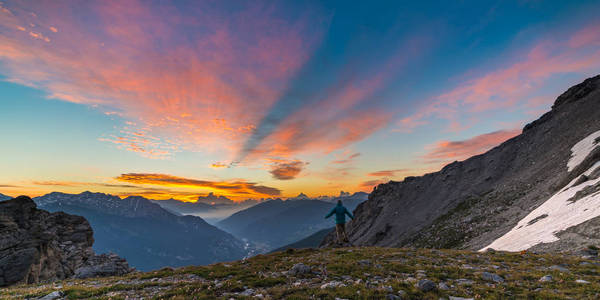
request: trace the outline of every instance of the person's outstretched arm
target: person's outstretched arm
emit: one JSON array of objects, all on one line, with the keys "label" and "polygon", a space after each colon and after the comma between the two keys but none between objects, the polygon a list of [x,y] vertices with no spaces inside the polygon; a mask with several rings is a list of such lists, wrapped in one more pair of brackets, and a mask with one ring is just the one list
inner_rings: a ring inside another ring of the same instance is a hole
[{"label": "person's outstretched arm", "polygon": [[334,214],[335,210],[335,206],[325,217],[325,218],[329,218],[330,216]]},{"label": "person's outstretched arm", "polygon": [[352,219],[354,219],[354,216],[346,209],[345,208],[345,213]]}]

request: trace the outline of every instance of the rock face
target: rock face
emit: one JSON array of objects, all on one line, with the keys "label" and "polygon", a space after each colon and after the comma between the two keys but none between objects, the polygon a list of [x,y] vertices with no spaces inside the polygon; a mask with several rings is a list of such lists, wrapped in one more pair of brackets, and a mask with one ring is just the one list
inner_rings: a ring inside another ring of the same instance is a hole
[{"label": "rock face", "polygon": [[5,286],[17,283],[33,283],[57,280],[73,277],[90,277],[104,275],[122,275],[132,271],[125,260],[113,255],[95,255],[92,249],[93,240],[93,231],[85,218],[60,212],[52,213],[43,210],[37,209],[36,205],[29,197],[21,196],[16,198],[0,202],[0,286]]},{"label": "rock face", "polygon": [[[593,170],[600,158],[600,138],[592,139],[600,130],[600,75],[574,86],[557,98],[551,110],[535,121],[525,126],[522,133],[483,154],[475,156],[461,162],[453,162],[437,172],[418,177],[407,177],[401,182],[391,182],[377,186],[369,196],[369,200],[359,205],[355,211],[356,218],[346,226],[350,240],[356,245],[405,246],[444,248],[481,249],[504,237],[503,245],[507,245],[506,234],[521,227],[547,225],[557,225],[557,212],[573,223],[584,222],[594,211],[592,202],[599,202],[597,180],[600,170]],[[581,188],[580,192],[559,207],[554,205],[534,216],[528,215],[558,193],[572,187]],[[591,221],[573,230],[589,232]],[[334,239],[331,233],[321,245],[328,245]],[[590,207],[581,210],[575,209],[586,201]],[[522,244],[520,248],[529,248],[531,244]],[[576,236],[566,231],[563,235]],[[580,216],[581,220],[571,220]]]}]

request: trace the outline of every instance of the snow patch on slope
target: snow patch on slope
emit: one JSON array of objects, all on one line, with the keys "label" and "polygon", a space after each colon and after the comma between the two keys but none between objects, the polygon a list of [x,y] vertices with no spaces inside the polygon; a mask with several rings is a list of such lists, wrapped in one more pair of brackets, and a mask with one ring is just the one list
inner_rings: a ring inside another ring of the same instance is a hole
[{"label": "snow patch on slope", "polygon": [[600,131],[597,131],[582,140],[572,147],[571,151],[572,155],[570,159],[567,164],[568,171],[570,172],[585,160],[585,159],[596,147],[600,146],[600,144],[596,143],[596,139],[600,138]]},{"label": "snow patch on slope", "polygon": [[[600,192],[592,193],[573,202],[568,200],[574,197],[577,192],[581,191],[585,188],[600,183],[600,178],[584,182],[575,186],[571,186],[577,181],[578,177],[540,206],[520,221],[513,229],[484,248],[479,251],[481,251],[491,248],[498,250],[513,251],[519,251],[524,250],[541,243],[548,243],[560,240],[555,234],[568,228],[575,226],[600,215]],[[595,170],[600,167],[600,162],[599,161],[583,174],[588,176]]]},{"label": "snow patch on slope", "polygon": [[[507,233],[479,251],[489,248],[508,251],[522,251],[541,243],[548,243],[558,241],[557,233],[596,217],[600,216],[600,192],[594,192],[587,194],[580,194],[580,198],[575,201],[569,201],[579,192],[590,186],[600,184],[600,177],[582,182],[577,182],[582,176],[578,176],[539,207],[532,211]],[[590,153],[600,145],[597,141],[600,137],[600,130],[582,140],[572,147],[571,151],[572,155],[567,165],[569,172],[581,164]],[[600,167],[600,162],[596,162],[592,167],[582,174],[588,176]]]}]

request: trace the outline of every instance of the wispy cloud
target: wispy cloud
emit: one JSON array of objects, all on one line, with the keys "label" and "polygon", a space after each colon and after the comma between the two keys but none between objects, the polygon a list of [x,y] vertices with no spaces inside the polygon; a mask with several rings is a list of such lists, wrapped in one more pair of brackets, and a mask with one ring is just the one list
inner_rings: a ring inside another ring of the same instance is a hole
[{"label": "wispy cloud", "polygon": [[88,187],[93,186],[98,187],[121,188],[131,189],[132,188],[139,188],[138,186],[132,185],[116,184],[96,182],[89,182],[67,181],[55,181],[52,180],[48,181],[32,181],[31,183],[34,185],[48,186],[69,187]]},{"label": "wispy cloud", "polygon": [[490,149],[515,136],[521,133],[521,130],[502,130],[476,136],[466,140],[458,141],[441,141],[429,147],[429,151],[421,157],[425,163],[429,164],[433,163],[438,164],[445,163],[458,160],[458,161],[463,160],[475,155],[481,154]]},{"label": "wispy cloud", "polygon": [[[382,93],[388,88],[407,62],[419,58],[431,42],[422,35],[416,37],[407,37],[399,42],[395,40],[387,50],[392,53],[381,54],[381,59],[373,60],[355,57],[323,68],[322,63],[327,60],[343,59],[342,56],[331,57],[317,54],[304,68],[311,71],[322,70],[324,72],[308,72],[300,73],[261,120],[243,145],[236,160],[241,161],[266,155],[287,156],[302,152],[329,153],[366,138],[383,127],[391,120],[395,113],[391,108],[384,105]],[[356,68],[362,68],[361,72],[356,72]]]},{"label": "wispy cloud", "polygon": [[[178,150],[233,152],[281,94],[288,81],[308,58],[322,35],[319,11],[309,8],[291,18],[275,3],[256,1],[239,4],[233,10],[225,3],[209,3],[195,2],[184,9],[168,3],[153,4],[136,1],[102,1],[98,2],[81,2],[69,5],[59,2],[28,3],[18,2],[5,4],[0,20],[0,57],[3,67],[0,73],[10,81],[46,90],[49,97],[93,106],[108,113],[115,113],[138,124],[131,131],[143,128],[159,139],[150,141],[130,135],[101,137],[105,141],[150,158],[168,158]],[[94,23],[81,16],[93,16]]]},{"label": "wispy cloud", "polygon": [[0,184],[0,187],[3,188],[20,188],[21,186],[6,184]]},{"label": "wispy cloud", "polygon": [[372,189],[376,186],[380,184],[388,182],[389,180],[380,179],[378,180],[372,180],[364,181],[359,184],[359,188],[363,191],[371,192]]},{"label": "wispy cloud", "polygon": [[334,160],[330,163],[335,164],[345,164],[353,161],[361,155],[361,153],[353,153],[346,156],[336,160]]},{"label": "wispy cloud", "polygon": [[115,178],[116,180],[134,184],[166,186],[184,188],[194,188],[217,192],[225,196],[234,196],[238,197],[243,196],[252,197],[277,196],[281,194],[280,190],[276,188],[260,185],[256,183],[239,180],[233,181],[214,181],[193,179],[164,174],[140,173],[125,173]]},{"label": "wispy cloud", "polygon": [[568,34],[558,34],[539,41],[528,48],[521,50],[520,58],[507,60],[504,67],[497,69],[485,71],[479,76],[466,81],[449,90],[426,101],[411,115],[405,117],[399,121],[397,130],[403,132],[410,132],[415,128],[429,123],[433,117],[449,120],[450,124],[449,129],[459,131],[465,127],[459,120],[467,120],[484,112],[488,112],[499,109],[508,109],[523,105],[542,104],[540,100],[551,101],[551,97],[540,98],[539,90],[549,84],[553,76],[572,73],[586,74],[596,72],[600,67],[600,22],[594,22],[583,27],[572,31]]},{"label": "wispy cloud", "polygon": [[180,151],[179,146],[175,143],[171,142],[167,139],[162,139],[150,134],[146,128],[139,128],[135,130],[130,129],[131,125],[126,125],[120,132],[120,136],[112,135],[99,138],[100,141],[109,142],[117,145],[118,148],[130,151],[135,152],[145,157],[153,159],[170,159],[174,152]]},{"label": "wispy cloud", "polygon": [[395,169],[393,170],[385,170],[373,172],[367,174],[368,176],[377,177],[393,177],[397,175],[399,173],[404,173],[409,171],[411,170],[405,169]]},{"label": "wispy cloud", "polygon": [[226,164],[221,162],[217,162],[212,164],[211,163],[211,168],[216,169],[220,169],[229,167],[230,166]]}]

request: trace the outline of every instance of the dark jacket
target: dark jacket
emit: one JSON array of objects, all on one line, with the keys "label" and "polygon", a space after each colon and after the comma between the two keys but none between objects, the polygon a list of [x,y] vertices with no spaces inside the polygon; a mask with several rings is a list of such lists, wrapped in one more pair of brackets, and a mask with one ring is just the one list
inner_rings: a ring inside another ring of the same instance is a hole
[{"label": "dark jacket", "polygon": [[335,213],[336,217],[336,224],[345,224],[346,222],[345,217],[346,213],[351,219],[354,219],[354,216],[341,204],[337,204],[324,218],[328,218]]}]

